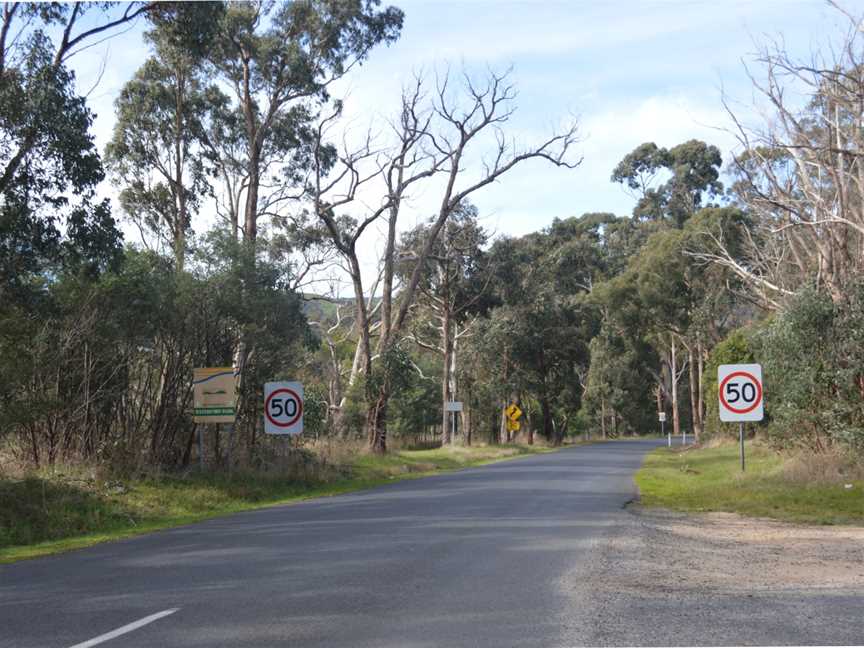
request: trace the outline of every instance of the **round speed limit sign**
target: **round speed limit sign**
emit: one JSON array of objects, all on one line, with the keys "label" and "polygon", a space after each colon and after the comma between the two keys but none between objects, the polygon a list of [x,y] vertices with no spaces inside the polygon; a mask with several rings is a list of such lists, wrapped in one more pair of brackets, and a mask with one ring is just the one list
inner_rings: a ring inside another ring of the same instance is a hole
[{"label": "round speed limit sign", "polygon": [[719,365],[718,370],[718,390],[720,419],[724,422],[738,422],[761,421],[764,417],[762,372],[761,365],[755,364],[736,364],[732,365]]},{"label": "round speed limit sign", "polygon": [[298,382],[273,382],[265,384],[264,394],[265,398],[264,407],[264,413],[265,433],[277,435],[294,435],[301,434],[303,430],[303,385]]}]

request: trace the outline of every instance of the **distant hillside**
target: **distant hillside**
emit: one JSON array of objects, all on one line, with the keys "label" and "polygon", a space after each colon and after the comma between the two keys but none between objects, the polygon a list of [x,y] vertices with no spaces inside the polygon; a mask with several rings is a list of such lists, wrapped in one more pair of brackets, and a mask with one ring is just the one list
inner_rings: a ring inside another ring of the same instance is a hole
[{"label": "distant hillside", "polygon": [[304,294],[303,311],[307,319],[324,323],[335,323],[337,307],[342,306],[343,317],[348,316],[352,311],[354,302],[353,298],[336,299],[330,298],[321,298],[317,295],[309,294]]},{"label": "distant hillside", "polygon": [[[312,294],[304,294],[303,311],[306,316],[309,320],[318,321],[324,323],[335,323],[337,307],[342,306],[342,319],[350,321],[353,317],[353,312],[354,298],[338,298],[322,297]],[[373,305],[379,302],[380,298],[373,299]]]}]

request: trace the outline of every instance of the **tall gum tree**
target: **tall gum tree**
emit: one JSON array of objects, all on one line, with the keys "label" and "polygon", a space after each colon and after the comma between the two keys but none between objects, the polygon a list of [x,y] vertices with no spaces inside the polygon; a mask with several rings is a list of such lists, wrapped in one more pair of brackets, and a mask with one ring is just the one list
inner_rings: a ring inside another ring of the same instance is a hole
[{"label": "tall gum tree", "polygon": [[[516,239],[498,241],[489,252],[494,270],[493,290],[501,305],[495,311],[495,318],[506,316],[512,341],[507,346],[511,380],[518,380],[527,405],[536,400],[540,410],[541,434],[553,445],[562,443],[574,412],[581,407],[580,373],[588,363],[588,342],[597,328],[595,310],[585,299],[597,279],[604,274],[600,242],[600,223],[606,220],[602,215],[587,215],[581,218],[557,219],[545,230]],[[526,421],[529,444],[533,438],[533,418]],[[532,407],[524,408],[527,420]]]},{"label": "tall gum tree", "polygon": [[75,76],[66,64],[79,50],[117,34],[117,30],[153,8],[151,3],[133,3],[120,7],[96,3],[36,3],[10,2],[0,7],[0,197],[0,302],[20,292],[30,276],[44,272],[58,273],[65,269],[97,271],[118,256],[121,239],[107,201],[95,202],[95,187],[103,178],[104,172],[89,129],[94,118],[75,85]]},{"label": "tall gum tree", "polygon": [[293,177],[308,127],[317,109],[329,98],[327,87],[365,59],[377,44],[393,42],[400,33],[403,16],[401,11],[391,6],[378,11],[379,0],[306,0],[280,3],[250,2],[229,3],[213,62],[220,75],[232,89],[242,121],[245,171],[245,190],[242,228],[244,240],[253,246],[257,237],[259,216],[283,202],[295,198]]},{"label": "tall gum tree", "polygon": [[[723,186],[719,179],[719,171],[722,161],[719,149],[699,140],[689,140],[670,149],[660,148],[652,142],[642,144],[622,159],[613,171],[611,180],[622,184],[632,191],[637,202],[632,214],[639,219],[670,222],[677,228],[683,227],[684,223],[703,206],[704,196],[711,198],[722,194]],[[660,182],[660,178],[667,178],[665,182]]]},{"label": "tall gum tree", "polygon": [[[479,224],[477,208],[470,204],[462,204],[454,211],[427,260],[427,268],[418,285],[418,294],[412,319],[411,333],[407,337],[421,348],[441,355],[443,372],[441,383],[442,443],[447,444],[453,441],[446,404],[457,397],[458,354],[460,341],[473,334],[477,315],[488,306],[486,297],[493,274],[488,266],[483,249],[487,241],[487,234]],[[403,270],[412,271],[417,250],[424,247],[429,225],[424,224],[402,236],[399,263]],[[462,413],[451,415],[461,417],[465,433],[465,421],[471,419],[465,412],[464,403]]]},{"label": "tall gum tree", "polygon": [[[672,227],[681,230],[703,206],[706,199],[718,197],[724,191],[719,176],[722,159],[719,149],[700,140],[690,140],[669,149],[661,148],[652,142],[644,143],[623,158],[612,172],[611,180],[627,187],[638,201],[633,211],[634,218],[655,223],[659,228]],[[687,340],[692,303],[688,301],[676,312],[669,300],[658,294],[646,294],[657,280],[668,283],[665,289],[677,284],[683,291],[691,287],[685,278],[683,250],[673,240],[677,235],[670,233],[658,233],[648,240],[636,260],[650,263],[655,246],[667,247],[668,264],[654,264],[655,277],[636,274],[648,307],[656,307],[654,323],[663,322],[656,331],[666,331],[657,337],[658,345],[666,350],[660,355],[663,359],[657,375],[656,397],[658,412],[662,410],[664,396],[670,396],[673,417],[672,424],[674,433],[680,433],[678,381],[685,368],[689,370],[690,392],[695,434],[701,432],[701,394],[697,393],[696,371],[705,358],[699,340]],[[681,363],[679,353],[686,350],[687,359]]]},{"label": "tall gum tree", "polygon": [[186,4],[166,4],[150,12],[149,17],[154,27],[144,35],[155,52],[124,87],[115,103],[117,118],[112,139],[105,149],[108,168],[123,185],[119,200],[124,210],[142,232],[149,231],[161,239],[165,238],[174,255],[177,271],[183,271],[185,261],[187,232],[191,229],[192,218],[211,189],[207,176],[207,125],[217,114],[214,109],[224,104],[226,98],[216,86],[207,87],[203,64],[207,49],[223,10],[222,4],[205,2]]},{"label": "tall gum tree", "polygon": [[[227,122],[230,146],[224,147],[212,141],[214,151],[228,154],[216,163],[224,178],[232,180],[226,191],[233,228],[242,230],[241,260],[245,268],[245,284],[254,281],[259,223],[263,217],[283,217],[308,187],[305,172],[313,166],[314,121],[319,111],[329,100],[328,86],[365,60],[375,45],[393,42],[401,31],[403,12],[391,6],[379,10],[380,0],[301,0],[293,2],[228,2],[210,58],[219,78],[229,86],[234,98],[233,119]],[[249,337],[239,330],[234,361],[243,376],[249,354],[254,352]],[[316,164],[327,161],[318,155]]]},{"label": "tall gum tree", "polygon": [[[0,29],[0,75],[4,80],[4,90],[11,90],[23,80],[21,73],[35,74],[34,64],[39,67],[39,76],[46,81],[58,74],[56,81],[71,77],[64,64],[76,53],[97,39],[117,35],[115,30],[151,10],[157,3],[129,2],[120,15],[112,15],[97,3],[44,3],[10,2],[3,5]],[[0,173],[0,192],[5,191],[28,154],[35,148],[44,146],[51,138],[50,129],[61,126],[63,110],[70,107],[41,93],[37,93],[31,99],[36,105],[19,105],[19,123],[5,122],[9,126],[7,148],[9,155],[3,158]],[[54,26],[61,30],[59,41],[53,44],[45,34],[45,28]],[[56,110],[53,119],[46,119],[44,111]],[[99,16],[90,20],[95,13]]]}]

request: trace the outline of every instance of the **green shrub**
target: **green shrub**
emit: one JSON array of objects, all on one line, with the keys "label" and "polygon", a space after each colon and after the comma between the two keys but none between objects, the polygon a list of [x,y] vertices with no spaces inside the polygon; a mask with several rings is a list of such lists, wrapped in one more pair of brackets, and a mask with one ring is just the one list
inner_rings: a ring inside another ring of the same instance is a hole
[{"label": "green shrub", "polygon": [[732,332],[711,351],[703,372],[703,390],[705,401],[705,426],[704,433],[707,438],[720,434],[737,436],[737,426],[733,424],[720,423],[719,416],[717,372],[719,366],[725,364],[751,363],[755,361],[748,335],[744,330],[739,329]]},{"label": "green shrub", "polygon": [[862,409],[861,379],[864,356],[864,285],[849,287],[847,303],[835,304],[827,294],[811,289],[803,290],[791,300],[786,310],[771,321],[754,336],[753,341],[756,357],[763,365],[766,387],[766,409],[770,415],[767,436],[774,445],[784,447],[805,447],[821,452],[839,443],[861,450],[864,440],[864,413]]}]

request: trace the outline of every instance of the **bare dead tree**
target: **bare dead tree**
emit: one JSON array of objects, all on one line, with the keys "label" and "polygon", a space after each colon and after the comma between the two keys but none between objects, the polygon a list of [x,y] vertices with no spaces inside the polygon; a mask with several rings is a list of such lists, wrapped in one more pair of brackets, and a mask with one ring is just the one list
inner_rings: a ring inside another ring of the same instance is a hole
[{"label": "bare dead tree", "polygon": [[770,309],[780,309],[784,298],[805,284],[827,289],[835,302],[843,302],[848,278],[864,270],[864,82],[864,33],[861,29],[862,18],[833,5],[846,21],[846,28],[839,40],[804,61],[796,60],[788,52],[782,39],[761,47],[756,59],[761,75],[747,69],[755,91],[767,106],[763,126],[749,126],[739,119],[727,100],[723,102],[735,125],[734,131],[742,150],[732,162],[737,181],[732,190],[753,219],[738,232],[738,250],[718,234],[707,235],[705,249],[692,251],[695,258],[725,266],[749,288],[754,301]]},{"label": "bare dead tree", "polygon": [[[503,127],[514,114],[515,89],[509,80],[509,71],[502,74],[489,71],[481,84],[475,83],[467,73],[462,75],[459,92],[452,91],[449,71],[436,79],[435,91],[427,102],[424,79],[419,75],[403,94],[399,120],[391,125],[396,144],[390,151],[373,153],[370,144],[354,155],[342,155],[339,166],[326,179],[320,175],[316,178],[314,210],[325,224],[337,249],[347,259],[355,291],[358,328],[366,376],[371,375],[370,323],[356,249],[357,241],[373,222],[386,217],[388,226],[381,300],[381,327],[377,350],[382,356],[393,349],[401,337],[429,256],[442,229],[453,211],[470,195],[497,180],[522,162],[538,159],[566,168],[575,168],[582,160],[573,158],[572,149],[577,140],[575,122],[537,145],[520,149],[504,132]],[[397,295],[394,289],[397,223],[404,203],[414,185],[437,175],[442,181],[439,210],[430,225],[427,241],[417,252],[415,265]],[[386,375],[378,383],[376,391],[368,390],[366,428],[370,446],[375,452],[387,452],[386,422],[391,386]],[[378,207],[370,210],[365,218],[348,228],[336,214],[336,210],[354,201],[358,187],[373,180],[382,180],[386,192]],[[488,133],[495,141],[492,153],[470,169],[479,175],[466,183],[464,179],[470,155]],[[364,175],[360,170],[361,163],[374,158],[376,165],[372,172]],[[343,187],[341,194],[328,199],[337,187]]]}]

